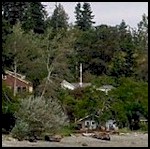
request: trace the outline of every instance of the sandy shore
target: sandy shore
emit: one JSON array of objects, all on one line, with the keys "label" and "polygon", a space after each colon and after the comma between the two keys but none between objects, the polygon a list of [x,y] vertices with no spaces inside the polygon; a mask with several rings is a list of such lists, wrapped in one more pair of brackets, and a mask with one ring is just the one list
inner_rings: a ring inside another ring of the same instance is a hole
[{"label": "sandy shore", "polygon": [[148,147],[148,134],[137,133],[134,133],[130,134],[114,135],[110,135],[111,139],[110,141],[106,141],[93,138],[89,137],[85,137],[81,135],[72,135],[68,137],[64,137],[60,142],[50,142],[42,141],[32,142],[32,143],[28,141],[18,141],[15,139],[9,137],[9,138],[5,136],[2,136],[2,147],[80,147],[84,146],[93,147]]}]

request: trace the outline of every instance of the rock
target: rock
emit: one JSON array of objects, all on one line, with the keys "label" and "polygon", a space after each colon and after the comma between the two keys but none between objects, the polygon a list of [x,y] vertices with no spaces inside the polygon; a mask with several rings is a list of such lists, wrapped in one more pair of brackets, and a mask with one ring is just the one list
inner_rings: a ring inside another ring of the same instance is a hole
[{"label": "rock", "polygon": [[16,141],[16,139],[11,137],[7,137],[6,140],[9,141]]},{"label": "rock", "polygon": [[62,139],[63,138],[62,135],[54,135],[54,138]]},{"label": "rock", "polygon": [[49,136],[45,135],[44,140],[46,141],[50,141],[50,140]]},{"label": "rock", "polygon": [[45,141],[58,142],[60,142],[62,138],[63,137],[59,135],[51,136],[45,135]]},{"label": "rock", "polygon": [[36,142],[38,141],[34,138],[36,137],[30,137],[29,140],[29,142]]},{"label": "rock", "polygon": [[82,143],[82,146],[89,146],[85,143]]}]

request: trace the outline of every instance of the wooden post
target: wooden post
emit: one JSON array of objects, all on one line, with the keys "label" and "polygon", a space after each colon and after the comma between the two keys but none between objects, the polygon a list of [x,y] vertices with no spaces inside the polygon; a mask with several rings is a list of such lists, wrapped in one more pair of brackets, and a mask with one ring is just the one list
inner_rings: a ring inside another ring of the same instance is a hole
[{"label": "wooden post", "polygon": [[[15,58],[14,63],[14,72],[15,76],[14,83],[14,91],[13,95],[16,96],[16,77],[17,67],[17,63]],[[14,44],[15,46],[15,54],[16,52],[16,40]]]},{"label": "wooden post", "polygon": [[80,63],[80,84],[79,82],[81,88],[82,86],[82,63]]}]

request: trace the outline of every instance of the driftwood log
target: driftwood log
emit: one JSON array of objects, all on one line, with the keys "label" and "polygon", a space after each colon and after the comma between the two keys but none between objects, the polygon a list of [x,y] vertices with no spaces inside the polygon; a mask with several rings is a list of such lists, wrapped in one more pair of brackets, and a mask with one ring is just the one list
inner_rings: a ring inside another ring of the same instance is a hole
[{"label": "driftwood log", "polygon": [[91,137],[99,139],[104,140],[110,141],[110,137],[109,133],[103,132],[99,132],[101,133],[93,133],[95,134]]},{"label": "driftwood log", "polygon": [[62,138],[62,136],[51,136],[45,135],[45,141],[56,142],[60,142]]}]

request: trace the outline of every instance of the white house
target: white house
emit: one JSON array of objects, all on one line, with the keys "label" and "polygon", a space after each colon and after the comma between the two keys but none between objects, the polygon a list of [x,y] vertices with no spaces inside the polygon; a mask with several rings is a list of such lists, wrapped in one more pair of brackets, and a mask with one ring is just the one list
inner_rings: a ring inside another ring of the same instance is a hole
[{"label": "white house", "polygon": [[106,95],[108,95],[108,91],[109,91],[115,88],[116,87],[114,87],[111,85],[103,85],[102,87],[95,89],[98,90],[102,91],[106,93]]},{"label": "white house", "polygon": [[75,86],[65,80],[64,79],[61,83],[61,87],[65,89],[68,88],[66,89],[74,90],[75,88]]},{"label": "white house", "polygon": [[82,86],[81,83],[70,83],[65,80],[64,79],[61,83],[61,87],[65,89],[73,90],[80,87],[86,87],[91,85],[91,83],[82,83]]},{"label": "white house", "polygon": [[76,121],[76,125],[77,124],[79,129],[82,130],[80,129],[84,130],[88,129],[92,130],[97,128],[98,126],[98,116],[91,114],[92,115],[88,115],[83,118],[80,119]]},{"label": "white house", "polygon": [[68,81],[64,80],[61,82],[61,87],[65,89],[68,89],[73,90],[80,87],[86,87],[91,85],[91,83],[83,83],[82,80],[82,64],[80,64],[80,82],[76,83],[69,83]]}]

